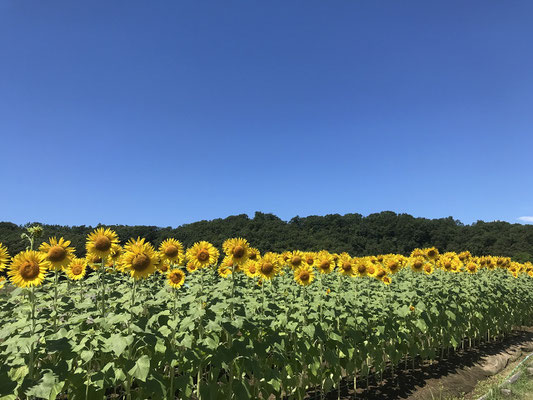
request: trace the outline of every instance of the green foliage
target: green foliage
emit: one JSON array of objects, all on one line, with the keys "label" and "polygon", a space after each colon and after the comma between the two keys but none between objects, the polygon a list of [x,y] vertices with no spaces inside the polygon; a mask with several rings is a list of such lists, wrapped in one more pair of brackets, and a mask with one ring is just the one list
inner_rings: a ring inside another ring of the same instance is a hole
[{"label": "green foliage", "polygon": [[[398,214],[388,211],[364,216],[358,214],[296,217],[286,222],[271,214],[256,212],[253,219],[244,214],[208,221],[201,221],[181,226],[177,228],[148,226],[110,226],[117,232],[123,243],[131,237],[140,236],[157,245],[166,238],[175,237],[188,246],[199,240],[206,240],[218,247],[229,237],[241,236],[247,239],[263,252],[299,249],[306,251],[315,251],[323,249],[339,253],[345,251],[355,256],[395,253],[407,255],[416,247],[436,246],[441,252],[470,250],[473,255],[490,255],[511,257],[518,262],[533,261],[533,226],[500,222],[487,223],[480,221],[471,225],[464,225],[452,218],[434,219],[416,218],[407,214]],[[43,235],[35,242],[35,247],[51,236],[62,236],[72,241],[78,256],[84,256],[86,235],[94,228],[87,226],[75,226],[43,225]],[[0,241],[6,245],[12,255],[26,248],[26,244],[19,239],[26,228],[3,221],[0,225]]]}]

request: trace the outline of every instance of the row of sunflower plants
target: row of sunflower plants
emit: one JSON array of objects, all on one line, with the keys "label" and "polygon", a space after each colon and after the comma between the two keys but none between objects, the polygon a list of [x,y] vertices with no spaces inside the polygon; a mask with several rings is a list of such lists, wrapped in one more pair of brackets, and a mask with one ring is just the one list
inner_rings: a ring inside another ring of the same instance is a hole
[{"label": "row of sunflower plants", "polygon": [[220,260],[219,250],[207,242],[198,242],[186,250],[177,239],[167,239],[156,249],[142,238],[130,239],[123,247],[113,230],[99,228],[88,236],[86,258],[77,258],[68,240],[51,238],[37,246],[40,230],[28,231],[28,250],[9,258],[8,249],[0,245],[0,270],[7,269],[8,282],[4,277],[0,315],[0,399],[41,398],[98,399],[120,397],[130,399],[165,398],[196,399],[303,398],[312,390],[323,397],[349,379],[356,388],[360,379],[373,374],[393,373],[411,367],[408,361],[417,358],[435,360],[451,350],[507,335],[515,326],[531,325],[533,317],[533,265],[520,264],[503,257],[473,257],[469,252],[440,254],[436,248],[415,249],[409,257],[394,254],[363,257],[317,252],[260,253],[241,238],[229,239],[223,245],[224,258]]}]

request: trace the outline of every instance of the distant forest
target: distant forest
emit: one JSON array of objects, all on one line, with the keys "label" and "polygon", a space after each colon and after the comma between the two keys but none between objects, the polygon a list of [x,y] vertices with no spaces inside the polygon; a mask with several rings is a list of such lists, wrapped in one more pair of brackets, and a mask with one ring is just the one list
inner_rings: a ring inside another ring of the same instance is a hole
[{"label": "distant forest", "polygon": [[[144,237],[156,246],[164,239],[174,237],[188,246],[199,240],[208,240],[219,248],[225,239],[233,237],[243,237],[262,252],[269,251],[279,252],[296,249],[307,251],[327,250],[331,252],[347,252],[354,256],[390,253],[408,254],[416,247],[436,246],[441,252],[469,250],[474,255],[494,255],[511,257],[518,262],[533,261],[533,225],[512,224],[505,222],[488,222],[479,221],[468,226],[451,217],[438,219],[416,218],[410,215],[386,211],[365,216],[358,214],[295,217],[286,222],[274,215],[258,212],[251,218],[245,214],[207,221],[201,221],[174,228],[169,227],[113,225],[109,227],[115,230],[124,244],[131,237]],[[83,226],[42,225],[44,230],[41,242],[52,236],[62,236],[71,241],[80,257],[85,255],[85,237],[95,227]],[[21,240],[21,235],[29,224],[22,226],[7,222],[0,222],[0,241],[7,246],[11,255],[25,249],[27,242]]]}]

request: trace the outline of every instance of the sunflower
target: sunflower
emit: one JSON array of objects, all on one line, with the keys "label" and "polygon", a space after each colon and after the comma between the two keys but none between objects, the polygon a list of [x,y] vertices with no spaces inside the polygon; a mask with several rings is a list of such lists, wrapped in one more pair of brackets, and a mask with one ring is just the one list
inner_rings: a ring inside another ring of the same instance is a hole
[{"label": "sunflower", "polygon": [[429,248],[424,249],[425,255],[425,256],[427,259],[435,261],[436,260],[439,258],[439,252],[437,248],[433,247]]},{"label": "sunflower", "polygon": [[123,247],[117,244],[113,244],[111,250],[110,255],[110,259],[114,261],[114,262],[118,262],[120,258],[123,253]]},{"label": "sunflower", "polygon": [[223,244],[223,250],[226,254],[226,255],[231,257],[233,262],[235,266],[244,264],[248,260],[249,256],[249,249],[250,247],[246,239],[240,238],[232,238],[226,240]]},{"label": "sunflower", "polygon": [[299,284],[303,286],[305,286],[310,285],[314,278],[314,273],[313,268],[307,265],[303,264],[295,270],[294,275],[294,280]]},{"label": "sunflower", "polygon": [[161,260],[157,267],[157,271],[162,274],[165,275],[167,274],[171,267],[170,262],[167,260]]},{"label": "sunflower", "polygon": [[[98,270],[101,266],[102,261],[102,257],[99,256],[93,253],[87,253],[86,256],[87,265],[92,269],[94,270]],[[117,269],[122,270],[121,265],[119,265]]]},{"label": "sunflower", "polygon": [[398,257],[392,256],[384,260],[384,264],[387,270],[392,274],[394,274],[398,272],[402,267],[402,263]]},{"label": "sunflower", "polygon": [[189,273],[192,273],[198,270],[198,267],[194,263],[189,261],[186,265],[186,268]]},{"label": "sunflower", "polygon": [[159,247],[160,259],[169,261],[173,264],[179,265],[183,262],[184,258],[184,251],[183,246],[181,242],[173,238],[169,238],[162,242]]},{"label": "sunflower", "polygon": [[185,278],[185,274],[181,269],[177,268],[170,270],[167,274],[167,283],[172,287],[176,289],[178,289],[184,284]]},{"label": "sunflower", "polygon": [[19,253],[14,258],[13,256],[8,274],[13,284],[19,287],[23,287],[38,286],[42,284],[49,265],[44,254],[43,253],[31,250],[27,250]]},{"label": "sunflower", "polygon": [[254,261],[255,261],[259,260],[260,256],[260,253],[258,249],[250,247],[248,250],[249,256],[249,260]]},{"label": "sunflower", "polygon": [[416,257],[411,260],[411,269],[416,272],[422,272],[426,263],[426,260],[422,257]]},{"label": "sunflower", "polygon": [[83,278],[86,274],[87,261],[85,259],[73,258],[70,263],[66,270],[67,277],[72,280],[79,280]]},{"label": "sunflower", "polygon": [[323,274],[328,274],[333,271],[335,267],[335,263],[332,255],[328,252],[323,250],[318,253],[316,259],[316,263],[315,265],[319,272]]},{"label": "sunflower", "polygon": [[288,264],[292,269],[296,269],[303,265],[304,261],[304,253],[298,250],[291,252],[288,254],[288,258],[287,260]]},{"label": "sunflower", "polygon": [[461,262],[465,263],[469,261],[470,261],[471,257],[472,257],[470,252],[468,251],[463,251],[457,255]]},{"label": "sunflower", "polygon": [[384,276],[381,281],[386,285],[390,285],[392,281],[390,277],[388,276]]},{"label": "sunflower", "polygon": [[447,252],[440,256],[439,260],[438,260],[437,264],[440,268],[445,270],[448,272],[459,272],[463,264],[457,254],[451,252]]},{"label": "sunflower", "polygon": [[201,268],[205,267],[209,265],[214,265],[217,263],[219,256],[219,251],[210,243],[206,241],[201,241],[196,243],[186,251],[187,260],[191,263],[193,263],[196,268]]},{"label": "sunflower", "polygon": [[355,260],[356,268],[355,270],[357,275],[360,277],[364,277],[368,275],[368,271],[367,260],[364,258],[356,258]]},{"label": "sunflower", "polygon": [[430,275],[434,272],[434,268],[432,264],[428,263],[426,263],[423,267],[423,272],[428,275]]},{"label": "sunflower", "polygon": [[347,253],[343,253],[339,255],[337,262],[338,270],[340,274],[347,276],[354,276],[356,272],[356,265],[353,259]]},{"label": "sunflower", "polygon": [[218,274],[223,278],[227,278],[231,273],[232,275],[232,268],[227,266],[223,261],[219,266],[218,269]]},{"label": "sunflower", "polygon": [[304,253],[304,260],[307,265],[312,266],[314,265],[317,254],[314,252],[308,252]]},{"label": "sunflower", "polygon": [[1,243],[0,244],[0,272],[4,270],[6,267],[9,261],[9,256],[7,248]]},{"label": "sunflower", "polygon": [[74,248],[70,247],[71,242],[61,237],[58,241],[55,237],[51,237],[53,238],[49,238],[49,243],[45,242],[40,245],[39,250],[45,254],[46,260],[49,264],[50,269],[59,270],[67,267],[71,260],[74,255]]},{"label": "sunflower", "polygon": [[415,248],[412,252],[411,251],[410,258],[424,257],[426,256],[426,252],[423,250],[419,248]]},{"label": "sunflower", "polygon": [[155,250],[151,244],[146,242],[144,238],[138,237],[136,240],[131,238],[124,247],[125,251],[121,259],[121,265],[123,270],[130,273],[133,278],[137,280],[142,278],[146,278],[155,272],[159,259]]},{"label": "sunflower", "polygon": [[254,278],[259,276],[258,261],[254,261],[248,260],[248,262],[244,264],[243,269],[244,273],[250,278]]},{"label": "sunflower", "polygon": [[374,276],[377,280],[382,280],[386,275],[387,277],[387,271],[385,269],[381,268],[378,267],[376,272]]},{"label": "sunflower", "polygon": [[529,270],[528,273],[529,277],[533,278],[533,270]]},{"label": "sunflower", "polygon": [[270,280],[278,273],[281,268],[278,257],[276,254],[269,252],[264,255],[257,263],[258,272],[262,279]]},{"label": "sunflower", "polygon": [[87,253],[91,253],[96,255],[102,258],[107,256],[111,253],[113,245],[119,242],[117,234],[112,230],[108,228],[101,228],[103,227],[95,229],[92,233],[90,233],[87,237],[86,247]]},{"label": "sunflower", "polygon": [[468,262],[466,265],[466,271],[471,274],[475,274],[478,270],[478,264],[477,264],[473,262]]}]

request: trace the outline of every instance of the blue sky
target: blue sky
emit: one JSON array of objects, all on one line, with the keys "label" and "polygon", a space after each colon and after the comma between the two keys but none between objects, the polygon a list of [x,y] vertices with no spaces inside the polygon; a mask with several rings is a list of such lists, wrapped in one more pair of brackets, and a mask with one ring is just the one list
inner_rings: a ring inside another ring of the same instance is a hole
[{"label": "blue sky", "polygon": [[284,219],[300,216],[356,212],[366,214],[388,210],[431,218],[452,216],[464,222],[502,220],[517,222],[520,216],[533,216],[532,152],[533,144],[533,30],[531,1],[297,1],[86,1],[0,1],[0,91],[1,181],[0,220],[22,223],[33,221],[58,224],[142,224],[168,226],[244,213],[272,212]]}]

